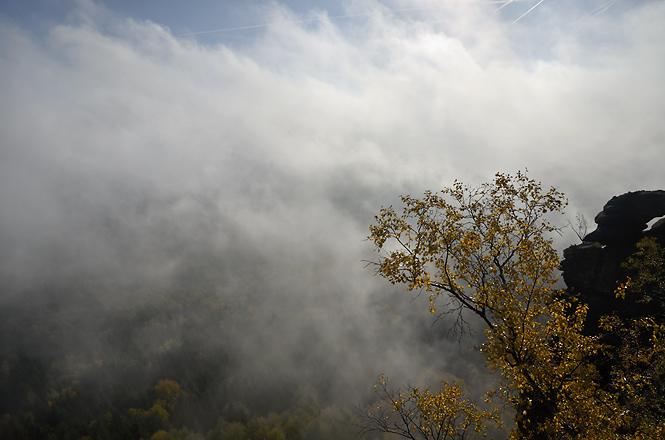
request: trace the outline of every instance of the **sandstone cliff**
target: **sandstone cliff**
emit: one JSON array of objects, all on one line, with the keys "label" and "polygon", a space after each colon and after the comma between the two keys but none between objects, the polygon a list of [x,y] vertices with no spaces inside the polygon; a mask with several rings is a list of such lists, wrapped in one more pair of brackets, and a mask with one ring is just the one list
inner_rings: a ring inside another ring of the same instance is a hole
[{"label": "sandstone cliff", "polygon": [[564,259],[561,264],[564,279],[570,295],[577,295],[582,302],[589,304],[589,315],[587,321],[587,331],[594,332],[599,317],[615,312],[623,317],[634,316],[646,313],[645,306],[634,299],[621,300],[616,298],[614,293],[618,281],[623,281],[627,275],[621,265],[635,250],[635,244],[645,236],[655,236],[660,244],[665,246],[665,218],[660,219],[648,229],[647,225],[652,220],[665,215],[665,190],[631,192],[612,198],[595,218],[597,229],[586,236],[581,244],[571,246],[564,251]]}]

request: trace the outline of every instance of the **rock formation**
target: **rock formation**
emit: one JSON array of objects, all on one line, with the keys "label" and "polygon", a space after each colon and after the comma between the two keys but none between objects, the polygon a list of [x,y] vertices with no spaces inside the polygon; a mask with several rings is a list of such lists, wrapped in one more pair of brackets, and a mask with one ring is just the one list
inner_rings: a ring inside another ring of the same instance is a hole
[{"label": "rock formation", "polygon": [[564,280],[570,294],[579,296],[582,302],[589,304],[589,312],[587,330],[594,331],[599,317],[616,312],[621,316],[632,316],[643,313],[644,306],[640,303],[617,299],[614,292],[617,286],[617,282],[625,280],[626,272],[620,265],[636,250],[635,244],[645,236],[655,236],[660,244],[665,246],[665,217],[659,220],[647,231],[647,224],[651,220],[665,215],[665,190],[631,192],[612,198],[595,218],[597,229],[586,236],[581,244],[571,246],[564,251],[564,259],[561,264]]}]

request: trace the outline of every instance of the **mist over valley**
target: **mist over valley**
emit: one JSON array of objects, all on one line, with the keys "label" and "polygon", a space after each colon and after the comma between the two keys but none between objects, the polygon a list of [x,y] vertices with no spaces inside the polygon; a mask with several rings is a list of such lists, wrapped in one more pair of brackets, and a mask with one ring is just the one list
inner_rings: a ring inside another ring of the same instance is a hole
[{"label": "mist over valley", "polygon": [[[567,194],[570,204],[559,225],[580,213],[591,219],[612,196],[631,190],[662,188],[665,44],[664,2],[547,1],[522,17],[536,2],[479,2],[377,1],[321,2],[306,7],[297,2],[254,2],[184,7],[176,2],[144,6],[81,0],[60,2],[35,1],[34,13],[22,6],[0,5],[0,406],[4,432],[18,438],[147,438],[170,429],[182,438],[350,439],[357,435],[356,410],[376,401],[373,384],[382,373],[398,384],[437,385],[442,379],[463,381],[469,396],[479,402],[498,379],[487,373],[483,356],[467,347],[482,343],[483,327],[469,316],[473,334],[450,334],[451,320],[428,313],[429,297],[386,282],[367,262],[378,258],[367,232],[380,208],[399,203],[399,196],[450,187],[456,179],[474,185],[490,181],[496,173],[527,170],[530,176]],[[553,239],[559,251],[578,240],[570,230]],[[223,25],[215,28],[209,16],[218,16]]]}]

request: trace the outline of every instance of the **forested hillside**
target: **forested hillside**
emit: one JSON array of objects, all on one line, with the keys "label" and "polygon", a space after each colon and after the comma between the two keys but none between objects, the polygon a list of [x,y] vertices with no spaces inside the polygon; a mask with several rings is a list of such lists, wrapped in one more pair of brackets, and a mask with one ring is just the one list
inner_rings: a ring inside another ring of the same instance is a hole
[{"label": "forested hillside", "polygon": [[[261,305],[261,295],[234,292],[223,279],[224,270],[208,263],[186,268],[170,285],[158,287],[129,286],[91,278],[83,280],[56,280],[17,295],[0,307],[1,360],[0,379],[0,437],[8,439],[141,439],[158,438],[261,439],[349,439],[358,437],[357,409],[375,400],[372,385],[377,375],[390,365],[373,364],[372,352],[398,350],[405,340],[432,352],[446,346],[446,377],[458,375],[481,385],[488,379],[481,362],[467,351],[456,347],[454,337],[447,338],[443,326],[432,327],[427,315],[399,315],[384,301],[368,308],[366,318],[376,326],[368,330],[351,316],[330,316],[324,308],[313,305],[294,310]],[[437,362],[433,363],[429,372],[413,371],[426,379],[438,379]],[[325,333],[336,327],[339,334]]]}]

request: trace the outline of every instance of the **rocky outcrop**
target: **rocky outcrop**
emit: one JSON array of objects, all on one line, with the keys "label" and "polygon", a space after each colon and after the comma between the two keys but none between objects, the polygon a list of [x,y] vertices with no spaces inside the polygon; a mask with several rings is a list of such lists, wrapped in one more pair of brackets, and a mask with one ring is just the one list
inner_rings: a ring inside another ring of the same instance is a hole
[{"label": "rocky outcrop", "polygon": [[647,229],[648,223],[655,218],[665,216],[665,190],[631,192],[612,198],[595,218],[597,229],[586,236],[581,244],[571,246],[564,251],[564,259],[561,264],[564,280],[570,294],[578,296],[581,301],[589,305],[589,314],[587,318],[587,331],[595,331],[598,317],[615,312],[624,316],[633,316],[644,313],[644,306],[640,303],[616,299],[614,292],[618,281],[623,281],[627,275],[621,265],[635,250],[635,244],[645,236],[654,236],[661,244],[665,245],[665,217]]},{"label": "rocky outcrop", "polygon": [[646,235],[658,235],[662,237],[665,233],[665,219],[660,219],[650,230],[645,232],[648,222],[657,217],[665,216],[665,191],[643,191],[631,192],[612,198],[595,218],[598,228],[584,238],[584,242],[596,242],[606,245],[618,245],[633,244]]}]

